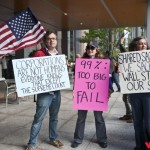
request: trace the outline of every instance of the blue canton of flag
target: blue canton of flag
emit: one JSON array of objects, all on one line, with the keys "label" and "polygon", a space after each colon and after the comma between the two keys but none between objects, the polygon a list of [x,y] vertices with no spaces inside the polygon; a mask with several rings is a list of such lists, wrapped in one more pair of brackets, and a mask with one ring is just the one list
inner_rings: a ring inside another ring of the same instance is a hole
[{"label": "blue canton of flag", "polygon": [[37,24],[38,21],[37,20],[32,14],[30,10],[26,11],[28,10],[23,11],[21,14],[15,16],[15,18],[11,19],[6,22],[9,27],[14,34],[18,41],[19,40],[27,33],[27,32],[33,28],[35,24]]}]

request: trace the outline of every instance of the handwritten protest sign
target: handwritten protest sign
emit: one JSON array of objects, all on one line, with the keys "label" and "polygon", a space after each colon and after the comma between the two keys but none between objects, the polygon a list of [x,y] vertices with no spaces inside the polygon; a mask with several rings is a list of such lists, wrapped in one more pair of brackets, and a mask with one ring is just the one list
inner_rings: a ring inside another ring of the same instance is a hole
[{"label": "handwritten protest sign", "polygon": [[52,91],[68,88],[70,87],[70,83],[69,80],[67,67],[66,62],[65,55],[56,55],[54,56],[38,57],[34,58],[18,59],[13,60],[13,65],[15,77],[16,84],[18,97],[19,96],[24,96],[47,92]]},{"label": "handwritten protest sign", "polygon": [[109,71],[110,61],[107,59],[76,59],[75,75],[74,92],[73,107],[74,109],[85,110],[92,110],[103,111],[107,111],[108,107],[108,99],[109,79]]},{"label": "handwritten protest sign", "polygon": [[120,72],[121,72],[119,76],[121,88],[121,93],[139,93],[150,92],[150,50],[141,50],[143,51],[138,51],[122,53],[119,54],[118,63],[119,61]]}]

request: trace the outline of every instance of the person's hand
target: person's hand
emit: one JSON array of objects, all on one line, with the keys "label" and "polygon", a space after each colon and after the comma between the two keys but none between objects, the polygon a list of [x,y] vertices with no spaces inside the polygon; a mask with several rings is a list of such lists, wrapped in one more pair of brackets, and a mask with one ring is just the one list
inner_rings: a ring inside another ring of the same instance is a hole
[{"label": "person's hand", "polygon": [[121,69],[119,63],[118,66],[118,73],[121,73]]},{"label": "person's hand", "polygon": [[120,42],[122,45],[124,41],[124,37],[122,37],[120,41]]}]

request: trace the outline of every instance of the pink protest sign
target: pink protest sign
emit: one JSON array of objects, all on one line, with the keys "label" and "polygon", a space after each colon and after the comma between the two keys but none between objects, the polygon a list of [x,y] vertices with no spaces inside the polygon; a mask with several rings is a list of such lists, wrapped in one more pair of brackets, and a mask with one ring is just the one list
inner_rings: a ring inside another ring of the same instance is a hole
[{"label": "pink protest sign", "polygon": [[85,59],[79,58],[81,59],[76,59],[75,76],[74,87],[73,106],[74,109],[83,110],[90,110],[103,111],[107,111],[108,109],[108,98],[109,80],[109,76],[110,60],[108,59]]}]

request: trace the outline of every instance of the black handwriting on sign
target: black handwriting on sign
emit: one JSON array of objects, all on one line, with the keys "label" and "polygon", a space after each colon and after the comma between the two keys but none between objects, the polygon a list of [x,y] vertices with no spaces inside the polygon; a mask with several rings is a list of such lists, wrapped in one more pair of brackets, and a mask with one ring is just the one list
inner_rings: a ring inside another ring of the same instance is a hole
[{"label": "black handwriting on sign", "polygon": [[95,69],[100,69],[100,64],[103,62],[101,61],[96,61],[97,64],[96,65],[94,68]]},{"label": "black handwriting on sign", "polygon": [[92,61],[88,61],[84,60],[82,62],[81,60],[81,65],[82,65],[84,69],[88,67],[88,69],[91,69],[92,65]]},{"label": "black handwriting on sign", "polygon": [[77,104],[87,102],[89,103],[94,101],[98,103],[105,103],[103,101],[99,100],[99,94],[97,91],[96,96],[94,100],[94,96],[93,92],[89,92],[87,93],[84,91],[77,91]]},{"label": "black handwriting on sign", "polygon": [[[85,68],[91,69],[92,67],[92,61],[88,61],[85,60],[81,61],[81,64],[85,70]],[[96,63],[94,67],[93,65],[94,69],[100,69],[100,65],[102,64],[102,61],[96,61]]]}]

